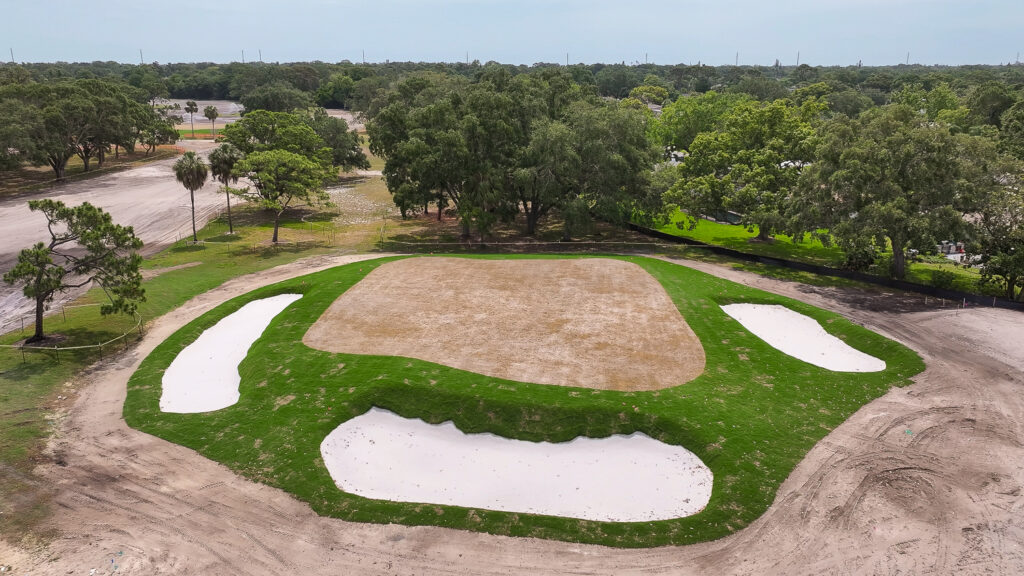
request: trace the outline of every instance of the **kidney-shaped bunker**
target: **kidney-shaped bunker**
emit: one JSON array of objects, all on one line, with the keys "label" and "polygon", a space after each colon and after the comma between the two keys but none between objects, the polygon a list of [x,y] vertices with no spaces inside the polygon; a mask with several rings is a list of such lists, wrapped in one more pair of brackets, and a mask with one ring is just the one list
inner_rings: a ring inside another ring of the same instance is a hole
[{"label": "kidney-shaped bunker", "polygon": [[875,372],[886,370],[885,362],[851,347],[838,338],[826,332],[816,320],[780,305],[742,303],[720,306],[728,315],[737,320],[749,331],[780,351],[805,362],[833,371],[850,372]]},{"label": "kidney-shaped bunker", "polygon": [[208,329],[178,354],[164,373],[162,380],[162,393],[159,404],[161,411],[176,413],[196,413],[217,410],[233,405],[238,401],[240,378],[237,367],[246,356],[250,347],[262,334],[273,319],[290,304],[301,298],[302,294],[284,294],[249,302]]},{"label": "kidney-shaped bunker", "polygon": [[428,503],[616,522],[650,521],[690,516],[700,511],[709,503],[712,487],[712,472],[697,456],[682,447],[666,444],[639,433],[598,438],[579,437],[564,443],[533,442],[510,439],[490,434],[464,434],[450,422],[434,425],[415,419],[406,419],[383,409],[375,408],[338,426],[320,445],[325,466],[340,489],[365,497],[396,501]]}]

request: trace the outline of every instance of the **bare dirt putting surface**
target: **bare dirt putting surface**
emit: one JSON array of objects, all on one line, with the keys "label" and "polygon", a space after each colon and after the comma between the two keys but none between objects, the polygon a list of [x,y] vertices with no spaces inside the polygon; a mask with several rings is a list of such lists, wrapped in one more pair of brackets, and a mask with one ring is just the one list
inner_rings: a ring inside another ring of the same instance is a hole
[{"label": "bare dirt putting surface", "polygon": [[713,477],[711,470],[688,449],[659,442],[642,433],[595,438],[579,437],[560,443],[520,441],[487,433],[465,434],[450,421],[433,425],[418,419],[403,418],[387,410],[376,408],[343,423],[326,437],[320,448],[326,467],[340,489],[369,498],[428,503],[615,522],[635,522],[685,517],[702,511],[710,499]]},{"label": "bare dirt putting surface", "polygon": [[389,355],[415,358],[495,377],[534,383],[617,390],[654,390],[683,384],[703,373],[705,361],[703,347],[661,285],[636,264],[609,259],[535,260],[488,260],[440,257],[407,259],[384,264],[338,298],[304,336],[305,345],[334,353]]}]

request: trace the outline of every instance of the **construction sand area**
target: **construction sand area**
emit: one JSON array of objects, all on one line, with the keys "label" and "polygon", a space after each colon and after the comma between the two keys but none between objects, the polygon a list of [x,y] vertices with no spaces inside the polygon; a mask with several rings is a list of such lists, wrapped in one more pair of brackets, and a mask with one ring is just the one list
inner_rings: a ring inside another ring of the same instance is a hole
[{"label": "construction sand area", "polygon": [[626,391],[659,389],[683,384],[704,372],[704,352],[699,340],[657,280],[635,264],[609,258],[492,260],[430,257],[401,260],[384,264],[339,297],[307,332],[302,341],[312,348],[338,353],[403,356],[433,362],[489,376],[534,383]]},{"label": "construction sand area", "polygon": [[280,490],[244,479],[189,449],[128,428],[121,417],[128,379],[150,351],[181,327],[221,303],[259,287],[361,258],[344,256],[311,258],[234,280],[197,297],[153,323],[142,342],[126,354],[109,357],[65,388],[71,403],[58,411],[50,461],[37,470],[55,492],[50,528],[59,535],[45,546],[16,552],[0,540],[0,560],[20,573],[53,574],[109,574],[113,558],[122,574],[321,575],[350,574],[382,575],[689,574],[1024,574],[1024,356],[1019,353],[1024,331],[1019,312],[974,307],[961,312],[924,305],[922,298],[846,288],[821,288],[776,280],[714,264],[688,261],[679,262],[715,275],[831,310],[916,349],[929,365],[910,387],[896,389],[868,404],[819,442],[788,476],[768,511],[745,529],[720,540],[691,546],[633,550],[491,535],[439,528],[354,523],[318,516],[307,505]]},{"label": "construction sand area", "polygon": [[713,476],[711,470],[690,450],[661,442],[641,433],[600,438],[577,437],[565,443],[519,441],[489,433],[465,434],[450,421],[433,425],[418,419],[403,418],[387,410],[376,408],[345,422],[329,434],[320,447],[324,463],[340,489],[365,497],[395,501],[438,504],[615,522],[633,522],[680,518],[703,511],[711,496]]}]

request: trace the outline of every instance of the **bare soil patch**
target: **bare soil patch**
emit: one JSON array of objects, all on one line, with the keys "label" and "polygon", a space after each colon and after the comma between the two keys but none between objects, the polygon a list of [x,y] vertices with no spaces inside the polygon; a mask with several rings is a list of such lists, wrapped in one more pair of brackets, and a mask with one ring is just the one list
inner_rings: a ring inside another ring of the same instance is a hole
[{"label": "bare soil patch", "polygon": [[201,264],[201,262],[197,261],[173,266],[158,268],[147,269],[141,270],[141,275],[144,280],[147,280],[168,272],[190,268]]},{"label": "bare soil patch", "polygon": [[337,353],[390,355],[416,358],[495,377],[535,383],[617,390],[655,390],[683,384],[704,372],[704,349],[661,285],[643,269],[632,263],[608,259],[552,260],[488,260],[453,258],[416,258],[384,264],[336,300],[306,334],[303,342],[312,347]]}]

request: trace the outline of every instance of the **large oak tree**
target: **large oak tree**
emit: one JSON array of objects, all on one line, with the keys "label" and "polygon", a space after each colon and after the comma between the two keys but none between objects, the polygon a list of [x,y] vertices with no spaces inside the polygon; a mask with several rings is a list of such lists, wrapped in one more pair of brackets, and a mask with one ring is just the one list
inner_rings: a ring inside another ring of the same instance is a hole
[{"label": "large oak tree", "polygon": [[927,250],[939,240],[955,237],[964,238],[969,234],[966,215],[978,213],[988,195],[1002,186],[994,142],[984,137],[953,133],[946,123],[929,121],[926,115],[903,105],[891,105],[866,111],[855,121],[842,117],[824,126],[815,162],[805,170],[801,184],[791,204],[792,213],[805,231],[828,228],[835,237],[848,245],[863,245],[864,240],[871,241],[875,251],[892,249],[891,276],[901,279],[906,275],[906,251],[910,248]]},{"label": "large oak tree", "polygon": [[275,212],[272,242],[277,243],[281,215],[296,201],[301,201],[311,205],[329,205],[329,196],[324,189],[324,182],[331,177],[332,167],[311,160],[302,155],[284,150],[269,150],[250,153],[238,163],[235,169],[237,175],[248,178],[252,183],[252,187],[239,192],[239,195],[258,205]]}]

